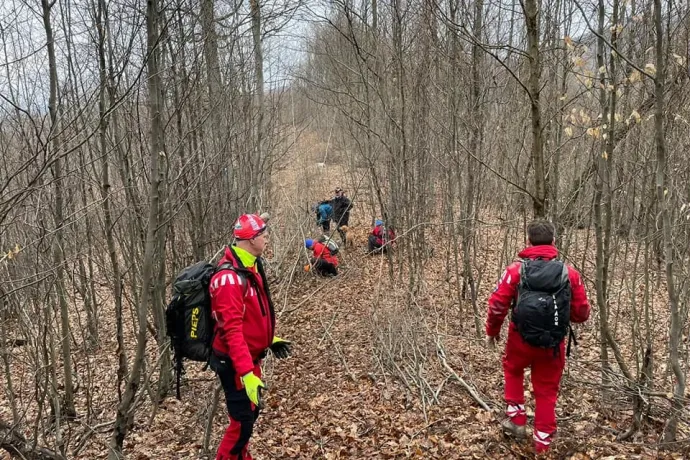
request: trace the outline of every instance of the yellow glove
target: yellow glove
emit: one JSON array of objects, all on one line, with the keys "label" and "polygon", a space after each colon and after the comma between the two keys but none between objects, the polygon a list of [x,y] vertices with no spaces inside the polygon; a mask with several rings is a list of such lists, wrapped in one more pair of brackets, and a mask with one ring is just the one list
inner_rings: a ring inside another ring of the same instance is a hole
[{"label": "yellow glove", "polygon": [[262,408],[263,406],[263,402],[261,396],[261,389],[265,388],[264,384],[259,377],[258,377],[252,372],[250,372],[241,377],[241,379],[243,384],[247,395],[252,403],[254,403],[257,407]]}]

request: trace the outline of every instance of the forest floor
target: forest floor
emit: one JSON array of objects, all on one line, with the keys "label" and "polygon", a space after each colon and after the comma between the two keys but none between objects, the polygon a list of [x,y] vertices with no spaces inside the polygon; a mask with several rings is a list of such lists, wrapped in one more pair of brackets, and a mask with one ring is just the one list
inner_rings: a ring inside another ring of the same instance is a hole
[{"label": "forest floor", "polygon": [[[501,434],[498,425],[502,412],[502,385],[501,350],[488,351],[474,330],[470,306],[461,307],[449,300],[447,278],[430,268],[428,291],[440,293],[426,297],[414,311],[402,307],[406,298],[405,281],[389,276],[389,262],[386,257],[365,255],[369,216],[363,216],[362,206],[354,207],[349,236],[353,244],[341,250],[341,272],[337,278],[325,279],[301,271],[303,260],[289,285],[277,296],[278,334],[294,342],[293,356],[285,361],[266,361],[267,407],[256,425],[251,449],[257,459],[415,458],[436,459],[491,458],[534,458],[531,442],[515,443]],[[687,458],[682,446],[671,452],[659,451],[655,445],[663,420],[650,414],[646,427],[628,443],[616,443],[616,435],[628,428],[632,413],[630,401],[614,391],[604,394],[599,386],[598,344],[594,309],[589,323],[579,328],[579,354],[568,360],[558,407],[559,435],[549,458],[593,459],[598,458]],[[192,373],[181,402],[170,399],[163,405],[153,424],[134,436],[142,443],[137,460],[160,458],[196,458],[203,428],[199,401],[208,401],[213,382],[196,380]],[[450,367],[472,386],[493,411],[487,413],[440,365],[434,341],[440,339]],[[337,166],[321,171],[329,180],[309,197],[312,202],[329,195],[330,185],[339,185]],[[227,423],[222,405],[215,418],[211,446],[217,445]],[[494,280],[484,282],[478,295],[481,315]],[[409,379],[392,378],[389,369],[395,359]],[[526,377],[526,399],[531,423],[534,410],[529,381]],[[414,384],[427,385],[437,394],[437,401],[420,391]],[[500,259],[497,253],[479,254],[491,264]],[[413,344],[419,356],[411,359],[405,344]]]},{"label": "forest floor", "polygon": [[[452,282],[434,266],[428,267],[427,295],[414,300],[410,306],[405,277],[399,275],[397,263],[391,268],[387,257],[367,255],[365,247],[369,227],[363,206],[355,206],[348,235],[353,244],[341,249],[341,274],[329,280],[301,270],[306,260],[296,262],[298,269],[275,290],[278,335],[293,342],[293,355],[284,361],[266,360],[264,379],[269,388],[265,395],[267,406],[256,425],[251,450],[255,459],[357,459],[422,458],[427,459],[534,458],[530,440],[520,444],[504,437],[497,426],[502,414],[502,383],[501,350],[488,350],[475,330],[471,306],[453,301]],[[616,435],[628,428],[632,413],[630,400],[615,389],[605,394],[599,384],[598,344],[594,309],[589,323],[578,328],[579,354],[568,360],[557,410],[559,433],[549,458],[593,459],[654,458],[689,458],[688,445],[680,445],[671,452],[657,450],[663,417],[651,413],[640,433],[627,443],[616,442]],[[170,396],[154,411],[147,399],[139,409],[134,428],[124,444],[128,460],[200,459],[205,419],[216,382],[212,372],[190,363],[182,388],[182,400]],[[103,318],[103,347],[94,356],[77,358],[77,366],[89,365],[97,377],[89,387],[96,412],[92,416],[95,435],[87,439],[84,448],[70,458],[87,459],[106,458],[110,424],[117,402],[114,388],[116,361],[112,319]],[[325,167],[323,184],[304,193],[307,203],[327,196],[342,176],[338,167]],[[448,366],[473,387],[493,411],[484,411],[440,362],[438,348],[444,349]],[[222,400],[215,414],[210,449],[216,447],[228,423]],[[494,279],[484,281],[477,297],[482,325],[486,301]],[[490,267],[501,265],[499,253],[487,250],[479,255]],[[31,376],[23,374],[18,362],[16,384],[30,387]],[[527,377],[525,389],[530,423],[534,408]],[[82,423],[71,424],[72,435],[91,433]],[[5,401],[0,394],[0,415],[10,416]],[[681,424],[679,439],[688,439],[688,426]],[[77,406],[85,406],[83,388]]]}]

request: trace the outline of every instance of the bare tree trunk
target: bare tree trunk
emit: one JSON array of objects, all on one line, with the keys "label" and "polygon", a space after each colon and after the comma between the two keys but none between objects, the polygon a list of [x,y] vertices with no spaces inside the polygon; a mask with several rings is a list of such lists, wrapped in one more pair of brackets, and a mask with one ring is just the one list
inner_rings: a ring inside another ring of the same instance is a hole
[{"label": "bare tree trunk", "polygon": [[147,8],[148,94],[149,115],[151,120],[150,174],[151,180],[149,195],[149,211],[142,269],[141,290],[137,310],[138,331],[136,337],[137,345],[135,355],[123,397],[118,407],[108,455],[108,460],[119,460],[123,458],[123,446],[125,438],[133,423],[135,410],[134,404],[140,384],[146,344],[147,324],[147,315],[151,290],[150,287],[156,262],[156,239],[159,222],[159,157],[166,155],[162,150],[163,127],[161,117],[161,86],[159,70],[159,8],[157,0],[147,0]]},{"label": "bare tree trunk", "polygon": [[49,374],[47,377],[50,382],[50,399],[52,415],[56,437],[55,442],[59,450],[64,453],[65,449],[62,427],[62,404],[57,390],[59,383],[57,366],[58,368],[57,348],[55,338],[55,331],[54,312],[55,308],[54,299],[50,298],[45,304],[44,312],[46,324],[45,328],[46,332],[43,345],[44,351],[44,361],[47,365]]},{"label": "bare tree trunk", "polygon": [[[220,66],[218,52],[218,38],[215,26],[215,15],[214,0],[202,0],[201,5],[201,23],[204,34],[203,48],[207,74],[211,125],[210,136],[214,154],[218,154],[222,150],[221,135],[220,107],[215,108],[213,104],[219,104],[222,99]],[[193,247],[196,259],[200,260],[204,257],[203,248],[207,235],[204,224],[205,214],[202,209],[202,202],[199,189],[194,192],[198,198],[187,204],[190,213],[197,224],[192,226],[193,238]],[[182,58],[179,63],[182,81],[184,85],[188,85],[184,46],[181,50]],[[180,11],[182,10],[181,6],[176,15],[180,35],[183,33],[183,23]],[[197,148],[190,148],[190,152],[194,159],[194,164],[198,164],[199,152]],[[235,168],[229,166],[228,171],[230,184],[234,182]],[[176,108],[181,128],[182,108],[178,106]],[[176,60],[173,56],[173,67],[176,71]]]},{"label": "bare tree trunk", "polygon": [[[7,386],[6,391],[7,397],[9,401],[12,413],[12,424],[17,426],[20,422],[20,417],[17,405],[10,363],[11,352],[1,349],[5,346],[9,347],[9,344],[2,344],[0,341],[0,356],[2,357],[5,377],[5,381]],[[9,318],[9,302],[4,291],[0,287],[0,298],[4,300],[0,307],[0,337],[7,338],[8,334],[6,323]]]},{"label": "bare tree trunk", "polygon": [[[74,197],[78,189],[80,194],[83,216],[84,227],[83,231],[85,238],[76,254],[76,268],[79,274],[79,282],[73,279],[72,283],[80,294],[86,316],[86,332],[83,342],[84,349],[88,352],[94,351],[98,345],[98,323],[96,303],[93,253],[94,243],[92,222],[93,218],[91,213],[85,211],[90,207],[88,202],[92,191],[88,178],[88,171],[84,148],[78,148],[79,169],[83,174],[78,178],[79,188],[67,186],[68,215],[75,215],[79,213]],[[61,111],[61,132],[65,133],[69,132],[72,125],[77,129],[86,131],[89,124],[82,111],[69,109],[80,107],[79,94],[77,90],[83,83],[80,72],[75,68],[73,45],[74,32],[72,28],[73,24],[70,5],[61,1],[59,10],[61,20],[59,24],[65,32],[65,57],[68,69],[66,80],[72,91],[66,92],[65,99],[60,105],[67,108]],[[71,169],[71,162],[65,159],[65,163],[67,170]],[[72,221],[69,227],[77,227],[77,222]],[[84,252],[88,263],[88,276],[84,257]],[[71,123],[66,121],[66,117],[72,117]],[[78,120],[82,123],[78,126],[73,122]]]},{"label": "bare tree trunk", "polygon": [[74,393],[72,377],[71,340],[68,304],[65,291],[64,268],[65,260],[63,242],[63,228],[64,223],[63,210],[63,187],[61,151],[58,132],[58,109],[57,92],[58,81],[53,32],[50,16],[52,5],[48,0],[42,0],[43,21],[47,42],[50,86],[49,107],[51,126],[52,147],[57,155],[52,167],[55,189],[54,219],[56,228],[53,249],[53,260],[56,270],[56,290],[59,303],[61,320],[61,342],[64,376],[64,412],[66,416],[73,418],[76,414],[74,403]]},{"label": "bare tree trunk", "polygon": [[[560,73],[556,78],[560,77],[558,94],[557,125],[556,130],[554,160],[552,164],[553,179],[550,182],[552,190],[550,212],[556,231],[557,245],[560,245],[561,237],[564,230],[564,226],[560,214],[560,207],[559,200],[560,196],[559,189],[561,182],[561,159],[564,146],[563,138],[564,128],[563,124],[565,117],[565,103],[563,99],[566,97],[568,86],[568,76],[572,65],[568,58],[568,51],[566,47],[562,47],[559,57],[561,66]],[[564,23],[564,36],[568,37],[570,35],[573,18],[572,4],[565,1],[562,4],[562,16]],[[556,27],[554,33],[554,41],[558,39],[558,31]],[[554,75],[557,75],[557,71],[554,71]]]},{"label": "bare tree trunk", "polygon": [[[93,235],[92,220],[88,212],[84,219],[86,239],[86,256],[88,264],[88,273],[82,256],[78,256],[78,265],[80,281],[80,290],[86,314],[87,331],[85,340],[87,350],[93,350],[97,349],[99,340],[98,327],[98,318],[97,299],[95,293],[95,279],[93,265],[93,248],[95,247]],[[87,209],[87,194],[86,179],[80,180],[81,185],[82,205],[84,209]],[[87,170],[83,152],[80,152],[79,160],[82,171]],[[90,185],[88,189],[90,192]]]},{"label": "bare tree trunk", "polygon": [[530,103],[532,139],[531,161],[534,167],[535,175],[534,179],[535,189],[533,197],[533,210],[535,218],[542,218],[546,217],[547,208],[544,159],[540,96],[541,90],[541,76],[542,68],[539,38],[540,34],[540,20],[541,0],[525,0],[521,3],[524,12],[528,39],[528,52],[530,64],[530,72],[528,84]]},{"label": "bare tree trunk", "polygon": [[122,278],[113,231],[113,222],[111,206],[109,167],[109,159],[107,143],[107,134],[109,122],[109,118],[106,114],[106,92],[111,85],[106,67],[106,48],[107,32],[109,28],[106,0],[98,0],[96,19],[98,34],[99,75],[100,80],[99,99],[99,142],[101,161],[101,184],[100,189],[104,220],[104,229],[109,257],[112,271],[111,276],[113,300],[115,304],[115,313],[118,366],[117,375],[118,401],[122,400],[122,385],[128,370],[127,358],[125,348],[123,330]]},{"label": "bare tree trunk", "polygon": [[[617,102],[615,66],[615,59],[610,50],[609,68],[607,72],[604,55],[606,51],[603,38],[605,15],[605,4],[600,0],[598,9],[599,27],[599,37],[597,47],[597,59],[600,81],[599,99],[603,114],[601,151],[594,160],[596,165],[594,206],[596,238],[596,270],[597,304],[599,308],[599,324],[601,337],[600,354],[602,365],[601,373],[603,383],[609,381],[608,346],[612,349],[617,363],[622,372],[628,380],[632,381],[633,377],[623,357],[609,324],[609,271],[611,250],[612,222],[613,215],[611,173],[615,144],[615,117]],[[614,0],[613,14],[612,40],[614,44],[617,39],[615,28],[618,18],[618,1]],[[603,133],[607,134],[604,141]]]},{"label": "bare tree trunk", "polygon": [[255,137],[254,155],[251,159],[252,169],[252,176],[250,179],[250,193],[248,207],[251,210],[258,210],[262,204],[263,196],[264,166],[263,131],[264,103],[263,49],[262,48],[261,24],[262,18],[260,4],[260,0],[250,0],[254,57],[255,75],[256,95],[255,104],[257,109],[256,116],[256,122],[254,127]]},{"label": "bare tree trunk", "polygon": [[[153,302],[152,306],[156,335],[156,341],[158,345],[159,361],[159,378],[157,396],[158,400],[153,403],[156,405],[166,397],[172,385],[172,361],[167,333],[167,326],[165,316],[166,268],[165,257],[160,257],[157,276],[152,286],[153,292]],[[165,253],[165,248],[167,232],[169,226],[166,222],[158,229],[156,253],[161,255]],[[162,165],[159,165],[160,171],[160,202],[165,201],[167,189],[166,184],[166,180]],[[159,214],[159,219],[162,220],[169,214],[160,209]]]},{"label": "bare tree trunk", "polygon": [[669,362],[676,380],[673,392],[673,410],[665,425],[662,438],[664,442],[670,443],[676,441],[678,418],[683,410],[685,391],[685,374],[681,366],[679,352],[683,323],[680,314],[674,276],[674,256],[672,228],[667,199],[671,197],[666,183],[667,165],[666,133],[664,124],[665,110],[664,96],[666,71],[665,66],[664,42],[661,6],[661,0],[654,0],[654,23],[656,35],[655,49],[656,53],[656,73],[654,81],[656,103],[655,108],[655,136],[657,167],[656,172],[656,196],[661,219],[666,280],[671,319],[669,329]]},{"label": "bare tree trunk", "polygon": [[[155,339],[158,345],[159,361],[159,376],[157,398],[154,405],[163,400],[171,387],[172,377],[172,364],[165,316],[166,272],[166,266],[165,249],[167,236],[170,225],[171,203],[168,197],[168,184],[167,175],[169,158],[165,155],[160,155],[158,168],[159,208],[157,212],[160,224],[156,234],[157,239],[155,253],[159,255],[157,273],[153,276],[152,291],[152,308],[155,330]],[[158,69],[164,69],[168,67],[165,57],[163,42],[170,42],[166,29],[159,39],[161,43],[160,51],[157,55],[160,59]],[[159,83],[158,90],[159,112],[163,112],[166,98],[163,85]],[[161,126],[158,136],[158,147],[160,152],[166,152],[165,135],[161,122]],[[168,23],[167,19],[162,15],[162,23]]]},{"label": "bare tree trunk", "polygon": [[[452,177],[461,178],[460,154],[458,156],[459,144],[459,122],[461,118],[460,107],[460,78],[461,72],[460,59],[462,50],[457,32],[454,28],[448,27],[449,55],[449,99],[448,103],[450,124],[449,149],[454,168],[448,168],[447,172],[449,213],[451,222],[448,228],[449,236],[452,240],[453,246],[452,256],[453,260],[453,271],[455,275],[456,291],[459,314],[463,316],[465,297],[466,299],[467,277],[461,275],[460,264],[460,258],[465,256],[471,250],[463,247],[461,256],[458,233],[464,234],[464,228],[461,233],[456,230],[454,205],[456,193],[462,194],[461,180],[457,180],[458,184],[457,188],[450,185],[453,181]],[[459,1],[451,0],[448,4],[450,20],[454,25],[457,21]],[[477,314],[473,310],[476,333],[479,333]],[[467,155],[468,161],[471,155]],[[459,224],[464,225],[465,221]]]},{"label": "bare tree trunk", "polygon": [[202,442],[202,452],[207,454],[211,453],[209,448],[213,425],[213,421],[218,407],[222,386],[217,382],[212,393],[208,407],[204,429],[204,434]]},{"label": "bare tree trunk", "polygon": [[[484,331],[477,301],[476,286],[471,259],[472,242],[474,238],[474,203],[476,194],[474,178],[477,173],[475,158],[480,158],[484,125],[482,98],[481,67],[483,54],[479,45],[476,41],[472,47],[472,75],[470,119],[471,123],[470,144],[469,149],[471,153],[467,159],[467,177],[463,217],[461,224],[463,239],[463,270],[465,281],[469,289],[471,304],[472,304],[476,336],[480,337],[484,336]],[[475,8],[473,24],[473,35],[477,40],[482,41],[483,23],[483,12],[484,4],[483,0],[475,0]]]},{"label": "bare tree trunk", "polygon": [[[594,177],[595,184],[594,207],[594,215],[596,246],[596,274],[595,279],[597,304],[599,312],[600,349],[601,371],[602,383],[610,380],[610,367],[607,342],[608,330],[608,312],[607,285],[608,275],[605,239],[608,239],[603,222],[602,198],[604,193],[604,186],[608,179],[608,171],[607,152],[603,150],[595,154],[596,173]],[[598,9],[598,28],[600,36],[597,42],[597,68],[601,69],[604,65],[604,56],[605,50],[603,36],[605,16],[604,0],[599,0]],[[605,73],[599,72],[600,82],[599,97],[600,107],[604,114],[604,120],[608,115]]]},{"label": "bare tree trunk", "polygon": [[[211,126],[212,142],[214,147],[218,147],[219,134],[220,126],[220,111],[215,108],[213,104],[218,104],[221,91],[221,81],[220,66],[218,52],[218,38],[215,27],[215,21],[214,0],[202,0],[200,7],[200,15],[202,30],[204,34],[203,44],[204,56],[206,67],[208,92],[211,112],[210,117],[212,122]],[[182,22],[178,21],[179,27],[182,27]]]}]

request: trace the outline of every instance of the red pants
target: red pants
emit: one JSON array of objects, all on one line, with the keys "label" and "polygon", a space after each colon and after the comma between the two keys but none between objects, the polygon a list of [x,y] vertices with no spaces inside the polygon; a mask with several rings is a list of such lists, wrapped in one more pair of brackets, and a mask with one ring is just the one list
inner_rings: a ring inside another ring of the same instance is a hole
[{"label": "red pants", "polygon": [[[552,434],[556,431],[556,419],[555,410],[559,389],[560,381],[565,364],[565,341],[561,344],[560,352],[554,356],[554,350],[534,347],[526,344],[512,323],[509,330],[508,338],[503,359],[505,400],[508,405],[524,405],[524,369],[531,366],[531,378],[535,403],[535,412],[534,429],[543,433]],[[511,419],[517,425],[526,425],[526,417],[524,413]]]},{"label": "red pants", "polygon": [[[229,424],[218,448],[216,460],[253,460],[249,451],[249,443],[253,430],[254,424],[259,414],[259,410],[249,399],[244,389],[240,378],[235,372],[229,359],[212,356],[210,366],[217,374],[219,378],[224,391],[229,419]],[[261,377],[261,365],[256,365],[253,371],[257,377]]]}]

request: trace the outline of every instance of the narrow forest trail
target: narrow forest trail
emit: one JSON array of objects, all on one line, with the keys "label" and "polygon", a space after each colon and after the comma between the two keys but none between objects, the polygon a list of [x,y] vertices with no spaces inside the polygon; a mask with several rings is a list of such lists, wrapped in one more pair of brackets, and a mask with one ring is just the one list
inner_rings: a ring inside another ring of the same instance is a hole
[{"label": "narrow forest trail", "polygon": [[[252,450],[257,458],[481,458],[490,455],[502,438],[497,430],[486,429],[485,422],[491,419],[491,415],[483,411],[453,382],[446,382],[439,392],[442,403],[425,409],[420,398],[385,373],[376,351],[376,327],[386,323],[387,305],[397,302],[404,293],[389,276],[389,260],[386,256],[366,254],[366,244],[371,216],[365,214],[366,191],[361,188],[354,190],[346,185],[350,196],[355,198],[348,237],[351,243],[340,251],[340,274],[334,278],[322,278],[310,273],[298,272],[289,288],[287,302],[277,298],[278,332],[295,343],[293,357],[285,361],[268,361],[265,369],[270,395],[267,399],[269,407],[257,425]],[[331,195],[334,187],[341,184],[340,168],[336,165],[323,168],[322,175],[326,178],[316,190],[310,190],[309,203]],[[312,237],[318,234],[311,218],[308,223]],[[510,451],[501,448],[504,457]]]},{"label": "narrow forest trail", "polygon": [[[515,444],[500,433],[502,383],[501,350],[487,350],[472,326],[471,307],[454,302],[453,282],[430,266],[425,296],[415,300],[414,309],[406,308],[405,276],[399,276],[397,260],[391,271],[387,257],[366,255],[366,238],[369,230],[365,191],[359,189],[348,235],[353,244],[342,249],[340,273],[336,278],[322,278],[301,270],[307,259],[300,240],[293,239],[290,265],[296,269],[277,281],[274,291],[279,335],[293,342],[293,356],[280,362],[269,357],[264,364],[264,380],[269,388],[265,396],[267,406],[255,427],[251,450],[255,459],[396,459],[534,458],[530,441]],[[615,443],[615,432],[625,429],[625,421],[618,419],[613,406],[621,401],[621,394],[603,402],[597,384],[597,344],[594,313],[589,323],[579,328],[580,356],[568,361],[558,406],[559,436],[549,458],[660,458],[652,444]],[[153,419],[140,418],[127,444],[132,459],[199,459],[203,429],[215,383],[214,375],[191,364],[183,388],[182,402],[167,397]],[[291,212],[300,219],[304,236],[318,236],[312,215],[303,209],[305,205],[329,196],[337,184],[349,189],[339,166],[329,166],[318,172],[324,177],[317,185],[303,181],[314,169],[302,163],[294,165],[278,194],[284,198],[275,207],[271,224],[279,227]],[[485,303],[494,281],[493,267],[501,266],[500,250],[482,248],[477,256],[484,259],[488,280],[483,281],[478,294],[479,315],[484,315]],[[450,375],[438,358],[436,341],[444,348],[449,366],[474,387],[495,412],[484,411]],[[213,421],[210,449],[214,451],[228,423],[222,398]],[[527,411],[531,421],[534,405],[526,378]],[[288,244],[275,229],[272,245]],[[80,458],[93,458],[97,448],[87,449]],[[417,384],[429,385],[423,396]],[[654,443],[649,434],[637,440]],[[409,383],[396,376],[395,365]],[[666,458],[683,458],[678,453]]]},{"label": "narrow forest trail", "polygon": [[[384,256],[366,256],[363,244],[343,250],[341,272],[337,278],[327,279],[309,275],[302,277],[279,321],[280,334],[295,341],[294,355],[291,359],[268,366],[269,383],[271,387],[270,408],[259,424],[253,450],[259,458],[462,458],[473,453],[483,456],[487,432],[477,430],[475,439],[466,438],[469,426],[477,423],[471,403],[463,395],[449,407],[432,409],[428,423],[424,418],[423,409],[415,395],[407,393],[402,385],[382,375],[380,364],[376,361],[370,320],[382,296],[387,296],[388,261]],[[355,242],[364,242],[366,229],[352,228]],[[467,405],[465,410],[459,410],[458,403]]]},{"label": "narrow forest trail", "polygon": [[[256,425],[252,451],[258,459],[304,458],[313,459],[354,458],[358,459],[391,458],[457,459],[468,458],[533,458],[531,441],[516,443],[501,435],[497,422],[502,416],[502,385],[501,350],[488,351],[472,328],[468,328],[468,305],[461,309],[448,302],[448,282],[431,269],[429,291],[439,291],[440,296],[430,296],[419,308],[419,323],[411,325],[395,316],[404,312],[405,282],[398,279],[397,263],[390,272],[387,257],[366,254],[369,216],[364,210],[366,192],[359,188],[352,216],[349,237],[353,244],[342,250],[340,273],[337,278],[322,278],[299,270],[277,302],[279,335],[294,342],[294,355],[286,361],[266,360],[265,379],[269,386],[268,407]],[[651,449],[616,443],[612,428],[621,428],[602,407],[599,394],[594,386],[597,344],[593,331],[594,320],[580,329],[582,356],[569,362],[562,384],[562,392],[558,409],[560,436],[549,458],[653,458],[658,454]],[[419,343],[417,369],[420,381],[429,384],[438,395],[438,401],[431,404],[423,399],[414,385],[408,386],[385,370],[381,358],[381,340],[388,342],[395,359],[404,356],[395,366],[409,366],[409,354],[400,348],[412,342]],[[430,335],[442,338],[449,365],[475,388],[495,413],[485,412],[447,372],[443,372],[434,346],[426,341]],[[324,181],[305,195],[310,203],[329,196],[333,187],[341,184],[339,166],[323,168]],[[223,411],[217,411],[213,436],[216,444],[227,422]],[[484,315],[485,302],[493,283],[493,279],[484,282],[479,294],[479,310]],[[534,408],[527,376],[525,390],[530,421]],[[498,251],[479,254],[492,264],[500,260]],[[307,224],[313,238],[318,233],[310,217]],[[420,336],[399,340],[396,334],[404,333]],[[297,267],[301,268],[306,261],[303,253]]]},{"label": "narrow forest trail", "polygon": [[[419,458],[432,459],[491,458],[533,458],[532,442],[516,443],[502,436],[497,424],[502,415],[502,349],[488,351],[470,324],[471,307],[454,305],[449,281],[430,268],[427,292],[436,293],[420,299],[418,324],[404,322],[406,296],[404,276],[399,278],[397,261],[391,271],[387,257],[366,254],[366,243],[371,217],[363,204],[369,201],[364,187],[341,183],[344,173],[337,164],[320,169],[321,181],[301,194],[312,203],[331,195],[333,187],[343,185],[355,199],[349,234],[352,245],[342,250],[340,275],[335,278],[323,278],[299,271],[288,289],[287,298],[278,300],[279,333],[294,341],[294,356],[285,362],[267,361],[266,374],[270,388],[269,407],[259,421],[253,443],[254,456],[261,459],[288,458]],[[615,443],[614,430],[625,427],[607,407],[596,387],[597,349],[594,312],[589,323],[579,328],[581,351],[567,363],[558,410],[560,436],[551,453],[550,458],[654,458],[659,454],[651,448]],[[419,344],[418,381],[428,383],[438,395],[438,402],[423,401],[417,387],[403,383],[384,368],[385,352],[377,349],[384,341],[398,367],[410,366],[410,354],[400,348],[413,342]],[[429,337],[442,341],[449,365],[473,386],[495,412],[487,412],[441,367],[434,344],[428,344]],[[478,300],[482,323],[486,300],[495,280],[492,275],[480,288]],[[484,249],[477,254],[491,267],[500,265],[500,251]],[[530,422],[534,409],[528,372],[525,389]],[[307,225],[312,237],[318,234],[310,215]],[[419,337],[401,339],[395,335],[404,333]]]}]

